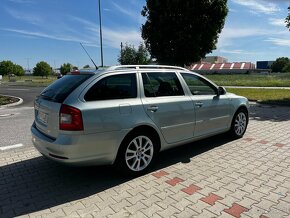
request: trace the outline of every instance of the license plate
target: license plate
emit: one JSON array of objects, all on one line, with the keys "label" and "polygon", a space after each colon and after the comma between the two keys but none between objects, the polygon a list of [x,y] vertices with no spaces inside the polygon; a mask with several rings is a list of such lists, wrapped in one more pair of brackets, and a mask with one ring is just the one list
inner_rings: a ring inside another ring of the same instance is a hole
[{"label": "license plate", "polygon": [[37,120],[44,124],[47,124],[48,116],[46,113],[39,111],[38,110],[37,116]]}]

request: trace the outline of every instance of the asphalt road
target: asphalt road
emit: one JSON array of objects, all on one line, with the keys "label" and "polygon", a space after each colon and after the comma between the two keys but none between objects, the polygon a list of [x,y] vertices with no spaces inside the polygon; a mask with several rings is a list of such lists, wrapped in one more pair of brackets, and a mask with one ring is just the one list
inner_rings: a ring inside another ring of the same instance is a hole
[{"label": "asphalt road", "polygon": [[15,86],[9,86],[1,84],[0,85],[0,95],[9,95],[19,97],[23,99],[23,103],[19,106],[17,106],[17,108],[22,107],[33,107],[33,103],[35,98],[44,88],[45,87],[33,87]]},{"label": "asphalt road", "polygon": [[7,108],[3,107],[0,107],[0,149],[9,146],[17,145],[28,146],[32,146],[31,139],[30,127],[33,122],[34,116],[33,103],[36,96],[40,93],[43,88],[28,87],[6,86],[0,85],[0,95],[8,95],[15,96],[19,97],[23,99],[23,104],[12,107]]}]

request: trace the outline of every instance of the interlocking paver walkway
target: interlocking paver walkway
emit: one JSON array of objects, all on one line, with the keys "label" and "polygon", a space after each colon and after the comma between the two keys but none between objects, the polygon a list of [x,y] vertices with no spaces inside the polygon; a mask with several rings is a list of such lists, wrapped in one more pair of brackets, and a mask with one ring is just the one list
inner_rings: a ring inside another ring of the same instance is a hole
[{"label": "interlocking paver walkway", "polygon": [[290,217],[290,107],[280,107],[252,105],[250,123],[244,138],[232,141],[225,135],[217,136],[161,153],[154,170],[146,175],[136,178],[123,177],[115,173],[112,167],[98,167],[72,168],[63,166],[50,162],[40,155],[31,145],[18,149],[7,151],[0,151],[0,217],[130,217],[262,217]]}]

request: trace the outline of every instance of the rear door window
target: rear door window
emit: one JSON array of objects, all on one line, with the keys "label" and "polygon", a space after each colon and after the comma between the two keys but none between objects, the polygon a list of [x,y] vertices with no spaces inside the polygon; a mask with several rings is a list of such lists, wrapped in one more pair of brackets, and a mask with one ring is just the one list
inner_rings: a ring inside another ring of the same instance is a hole
[{"label": "rear door window", "polygon": [[87,101],[106,100],[119,99],[136,98],[137,96],[137,89],[136,74],[120,74],[116,75],[108,76],[99,81],[89,89],[89,91],[85,94],[84,99]]},{"label": "rear door window", "polygon": [[43,98],[50,101],[61,103],[67,98],[69,94],[85,81],[92,76],[94,75],[92,74],[81,74],[79,75],[66,75],[60,79],[57,80],[42,91],[40,95]]},{"label": "rear door window", "polygon": [[173,72],[171,73],[142,73],[142,77],[144,89],[144,93],[146,97],[153,97],[172,96],[179,96],[184,95],[184,93],[179,80],[175,73]]}]

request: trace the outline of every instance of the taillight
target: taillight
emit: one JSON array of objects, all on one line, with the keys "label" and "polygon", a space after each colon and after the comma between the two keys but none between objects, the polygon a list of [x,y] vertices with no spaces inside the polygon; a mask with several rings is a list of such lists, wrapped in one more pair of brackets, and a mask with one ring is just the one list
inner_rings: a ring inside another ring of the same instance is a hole
[{"label": "taillight", "polygon": [[60,130],[75,131],[79,131],[83,130],[83,123],[81,111],[79,109],[66,105],[63,104],[61,107],[60,111],[59,122],[59,126]]}]

